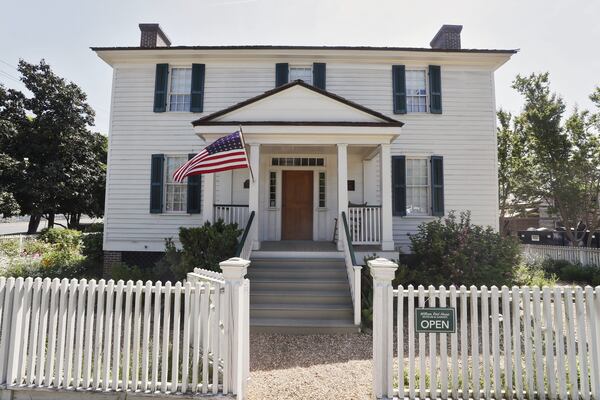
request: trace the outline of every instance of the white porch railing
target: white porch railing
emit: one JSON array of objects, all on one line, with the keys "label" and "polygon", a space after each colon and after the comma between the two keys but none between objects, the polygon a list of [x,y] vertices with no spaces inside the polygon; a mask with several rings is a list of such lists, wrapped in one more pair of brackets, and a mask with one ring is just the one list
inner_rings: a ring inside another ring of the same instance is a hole
[{"label": "white porch railing", "polygon": [[231,273],[223,280],[224,290],[213,282],[206,281],[167,283],[80,280],[0,278],[0,385],[7,390],[47,390],[114,393],[119,392],[168,395],[234,394],[240,399],[245,396],[245,381],[248,375],[247,360],[247,341],[248,303],[247,286],[242,279],[232,279]]},{"label": "white porch railing", "polygon": [[350,238],[348,225],[345,212],[341,213],[343,231],[341,235],[341,239],[344,247],[344,256],[353,304],[354,318],[354,324],[360,326],[361,322],[362,300],[361,277],[362,267],[356,263],[354,252]]},{"label": "white porch railing", "polygon": [[600,266],[600,249],[581,247],[559,246],[533,245],[522,245],[523,254],[526,258],[539,259],[549,258],[555,260],[565,260],[574,263],[580,263],[583,265],[593,265]]},{"label": "white porch railing", "polygon": [[[368,261],[374,280],[373,343],[374,355],[374,393],[377,398],[442,399],[522,399],[542,398],[566,400],[571,399],[598,399],[600,395],[600,287],[543,287],[469,287],[399,287],[395,291],[390,284],[397,266],[384,259]],[[455,333],[416,333],[416,308],[450,307],[456,311]],[[393,344],[394,328],[397,336],[398,369],[394,372],[393,363],[394,351]]]},{"label": "white porch railing", "polygon": [[222,204],[215,204],[214,207],[214,221],[223,220],[227,224],[233,223],[237,223],[239,229],[243,229],[245,227],[249,217],[249,207],[246,205]]},{"label": "white porch railing", "polygon": [[348,222],[353,244],[377,244],[381,243],[381,234],[382,230],[381,219],[381,206],[362,206],[358,207],[348,207]]}]

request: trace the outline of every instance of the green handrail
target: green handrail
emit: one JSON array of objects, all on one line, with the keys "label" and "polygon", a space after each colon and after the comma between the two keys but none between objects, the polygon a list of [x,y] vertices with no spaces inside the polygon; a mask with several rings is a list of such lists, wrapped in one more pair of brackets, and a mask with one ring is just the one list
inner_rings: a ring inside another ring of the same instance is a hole
[{"label": "green handrail", "polygon": [[341,214],[342,215],[342,219],[344,227],[345,237],[346,235],[346,240],[349,250],[352,263],[353,267],[357,265],[354,251],[352,241],[349,230],[346,214],[343,210]]},{"label": "green handrail", "polygon": [[236,252],[236,257],[240,257],[242,251],[246,241],[255,215],[255,211],[252,211],[249,216],[249,218],[245,228],[241,239],[237,247]]}]

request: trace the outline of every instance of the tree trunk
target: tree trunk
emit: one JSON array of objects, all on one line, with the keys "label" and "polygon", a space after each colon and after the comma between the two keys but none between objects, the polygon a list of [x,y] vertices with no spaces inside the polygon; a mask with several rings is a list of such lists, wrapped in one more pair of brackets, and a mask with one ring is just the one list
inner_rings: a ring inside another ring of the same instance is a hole
[{"label": "tree trunk", "polygon": [[28,226],[27,234],[33,234],[37,233],[38,228],[41,220],[41,215],[39,214],[32,214],[29,221]]},{"label": "tree trunk", "polygon": [[74,213],[66,215],[67,221],[67,225],[69,229],[78,229],[80,225],[80,221],[81,215],[80,213]]},{"label": "tree trunk", "polygon": [[49,213],[47,217],[47,226],[48,228],[52,228],[54,227],[55,215],[54,213]]}]

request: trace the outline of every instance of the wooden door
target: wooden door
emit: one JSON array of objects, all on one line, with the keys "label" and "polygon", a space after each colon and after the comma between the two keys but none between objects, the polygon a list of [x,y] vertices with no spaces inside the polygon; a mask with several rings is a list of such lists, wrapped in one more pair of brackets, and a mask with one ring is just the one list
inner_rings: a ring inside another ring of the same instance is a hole
[{"label": "wooden door", "polygon": [[282,188],[282,240],[312,240],[313,236],[313,171],[283,171]]}]

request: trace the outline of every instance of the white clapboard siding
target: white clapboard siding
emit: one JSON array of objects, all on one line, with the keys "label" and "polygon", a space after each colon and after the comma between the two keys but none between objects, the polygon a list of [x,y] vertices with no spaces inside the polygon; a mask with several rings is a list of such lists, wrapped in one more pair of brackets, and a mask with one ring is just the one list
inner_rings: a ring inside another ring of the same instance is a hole
[{"label": "white clapboard siding", "polygon": [[[346,55],[342,57],[332,52],[319,57],[327,64],[327,90],[404,122],[402,133],[392,145],[392,155],[427,157],[437,155],[444,156],[445,210],[471,210],[473,223],[498,227],[494,84],[493,74],[496,64],[482,60],[479,66],[468,65],[472,60],[461,55],[445,65],[439,58],[423,59],[417,64],[400,52],[394,60],[364,59],[354,61]],[[275,63],[282,60],[261,54],[240,53],[238,57],[227,59],[197,59],[206,64],[204,113],[171,112],[153,113],[155,63],[122,62],[114,66],[110,131],[104,249],[120,251],[164,251],[164,237],[177,239],[179,227],[199,226],[204,220],[200,214],[149,214],[150,159],[152,154],[183,155],[201,150],[204,143],[194,134],[191,121],[273,89],[275,84]],[[407,64],[407,68],[426,69],[429,64],[441,64],[443,113],[439,115],[425,113],[398,115],[392,114],[392,63]],[[367,170],[371,178],[362,184],[362,176],[354,177],[358,190],[349,194],[350,201],[362,190],[362,198],[370,204],[380,204],[379,186],[379,169],[376,162]],[[414,233],[419,225],[432,217],[393,218],[393,240],[406,249],[409,242],[407,233]],[[229,199],[247,199],[247,191],[237,182],[228,189],[216,187],[217,199],[227,190]],[[337,204],[332,204],[325,220],[330,226],[321,240],[329,239],[333,216],[337,215]],[[309,65],[315,61],[314,57],[294,55],[294,62]],[[159,62],[182,63],[171,59],[165,52]],[[335,181],[328,176],[327,186],[335,185]]]},{"label": "white clapboard siding", "polygon": [[[9,389],[20,387],[83,391],[91,390],[173,394],[224,394],[224,385],[224,371],[237,369],[223,354],[230,352],[223,350],[233,341],[226,336],[237,329],[223,329],[225,321],[222,305],[225,282],[199,280],[194,283],[180,284],[143,282],[65,280],[6,278],[0,279],[0,384]],[[248,322],[244,313],[240,322],[234,320],[238,314],[227,316],[236,327]],[[246,295],[241,295],[242,306],[247,303]]]},{"label": "white clapboard siding", "polygon": [[[396,322],[398,369],[390,372],[389,380],[396,374],[395,394],[402,398],[474,398],[490,399],[511,398],[520,399],[538,397],[565,400],[574,398],[597,399],[600,392],[600,287],[558,287],[554,288],[522,287],[475,287],[445,288],[400,286],[391,294],[384,296],[389,305],[396,301],[396,321],[373,321],[373,325],[384,326]],[[415,307],[454,307],[457,313],[456,333],[433,334],[415,333]],[[374,348],[381,348],[380,337],[374,336]],[[380,369],[375,369],[376,381],[387,381],[377,376]],[[373,313],[382,319],[387,314]],[[460,342],[460,356],[456,350]]]}]

